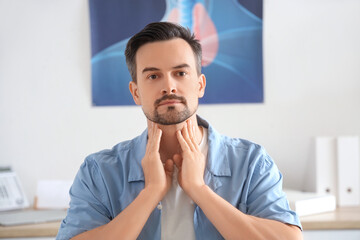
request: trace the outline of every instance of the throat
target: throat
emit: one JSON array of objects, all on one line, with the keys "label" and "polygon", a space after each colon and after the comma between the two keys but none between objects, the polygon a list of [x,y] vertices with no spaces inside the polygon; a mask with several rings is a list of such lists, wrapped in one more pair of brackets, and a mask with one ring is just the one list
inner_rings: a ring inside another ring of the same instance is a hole
[{"label": "throat", "polygon": [[172,159],[175,154],[181,154],[181,149],[175,133],[174,136],[170,137],[163,134],[160,145],[160,155],[162,162],[164,162],[168,159]]},{"label": "throat", "polygon": [[[163,129],[163,131],[160,144],[160,149],[159,151],[162,162],[164,162],[168,159],[172,159],[175,154],[179,154],[181,155],[182,150],[177,138],[176,133],[177,129],[172,129],[172,131],[167,131]],[[202,142],[203,134],[203,128],[199,126],[195,129],[197,129],[196,136],[196,143],[200,145],[201,140]]]}]

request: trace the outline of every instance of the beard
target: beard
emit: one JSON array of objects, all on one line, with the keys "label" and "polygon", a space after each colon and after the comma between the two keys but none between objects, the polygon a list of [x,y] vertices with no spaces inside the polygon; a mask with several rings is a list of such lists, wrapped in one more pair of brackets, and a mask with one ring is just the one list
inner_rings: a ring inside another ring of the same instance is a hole
[{"label": "beard", "polygon": [[[189,118],[196,112],[197,108],[197,105],[192,112],[189,108],[186,100],[184,97],[173,95],[165,95],[159,99],[156,100],[154,104],[155,108],[152,114],[147,113],[144,111],[145,116],[151,121],[158,124],[163,125],[174,125],[185,121]],[[168,106],[165,112],[160,114],[158,111],[159,104],[163,101],[166,100],[171,100],[174,99],[181,101],[181,102],[184,106],[184,109],[180,111],[175,108],[177,107],[173,106]]]}]

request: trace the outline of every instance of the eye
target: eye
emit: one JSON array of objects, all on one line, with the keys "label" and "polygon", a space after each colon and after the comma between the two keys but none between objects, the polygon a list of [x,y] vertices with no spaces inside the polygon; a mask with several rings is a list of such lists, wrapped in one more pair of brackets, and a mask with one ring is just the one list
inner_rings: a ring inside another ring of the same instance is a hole
[{"label": "eye", "polygon": [[153,80],[158,78],[159,77],[155,74],[152,74],[148,76],[148,79],[152,79]]},{"label": "eye", "polygon": [[182,71],[178,72],[177,71],[177,76],[179,76],[183,77],[187,75],[187,73]]}]

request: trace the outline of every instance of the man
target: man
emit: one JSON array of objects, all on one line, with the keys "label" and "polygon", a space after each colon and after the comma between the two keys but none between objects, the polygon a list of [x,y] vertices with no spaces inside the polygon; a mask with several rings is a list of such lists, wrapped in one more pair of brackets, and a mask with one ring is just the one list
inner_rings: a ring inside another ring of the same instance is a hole
[{"label": "man", "polygon": [[302,239],[301,228],[297,215],[290,210],[285,196],[282,190],[282,177],[274,163],[262,147],[241,139],[233,139],[220,135],[204,120],[197,116],[198,100],[205,94],[206,78],[201,72],[201,46],[191,33],[182,27],[171,23],[151,23],[129,40],[125,52],[127,64],[132,77],[129,88],[136,104],[141,106],[147,120],[148,128],[142,135],[117,145],[112,149],[90,155],[81,166],[70,191],[71,199],[67,217],[62,222],[57,239],[204,239]]}]

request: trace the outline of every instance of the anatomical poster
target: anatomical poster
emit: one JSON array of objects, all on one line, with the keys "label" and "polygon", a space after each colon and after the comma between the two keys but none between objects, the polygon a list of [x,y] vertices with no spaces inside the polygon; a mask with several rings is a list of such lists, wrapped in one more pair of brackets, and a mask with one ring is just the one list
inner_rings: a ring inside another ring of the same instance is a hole
[{"label": "anatomical poster", "polygon": [[246,103],[263,103],[263,76],[262,43],[262,0],[105,0],[89,0],[91,35],[91,45],[92,55],[91,60],[92,70],[92,102],[94,106],[134,105],[128,86],[131,78],[126,65],[124,53],[127,41],[149,23],[159,21],[165,21],[174,22],[190,29],[201,43],[203,51],[202,72],[206,76],[207,84],[204,97],[198,101],[203,104]]}]

